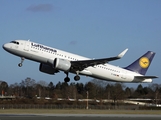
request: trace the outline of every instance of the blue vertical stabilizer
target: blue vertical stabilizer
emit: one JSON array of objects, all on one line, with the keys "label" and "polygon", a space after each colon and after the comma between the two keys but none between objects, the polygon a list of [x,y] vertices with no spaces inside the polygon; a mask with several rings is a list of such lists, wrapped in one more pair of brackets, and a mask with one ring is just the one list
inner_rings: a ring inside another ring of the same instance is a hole
[{"label": "blue vertical stabilizer", "polygon": [[151,51],[149,51],[146,53],[134,62],[128,66],[126,67],[125,68],[125,69],[135,72],[139,73],[143,75],[145,75],[152,61],[154,56],[155,56],[155,53]]}]

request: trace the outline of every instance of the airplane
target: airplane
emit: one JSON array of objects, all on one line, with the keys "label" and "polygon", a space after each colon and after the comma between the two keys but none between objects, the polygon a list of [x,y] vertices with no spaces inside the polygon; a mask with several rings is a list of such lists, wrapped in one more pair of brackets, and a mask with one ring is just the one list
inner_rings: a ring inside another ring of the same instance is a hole
[{"label": "airplane", "polygon": [[39,71],[40,71],[47,74],[54,75],[60,71],[65,71],[63,72],[67,75],[64,79],[65,82],[69,82],[71,80],[68,76],[69,72],[75,74],[74,80],[76,81],[80,80],[80,76],[78,75],[82,75],[92,77],[100,80],[111,81],[115,82],[138,83],[142,82],[145,83],[151,83],[153,78],[159,78],[156,76],[145,76],[146,73],[151,63],[153,58],[155,55],[155,53],[151,51],[146,52],[145,54],[128,66],[123,68],[109,64],[110,60],[111,61],[117,60],[123,57],[128,50],[129,49],[126,49],[116,56],[107,58],[97,59],[92,59],[81,56],[64,51],[54,48],[46,46],[42,44],[36,43],[29,40],[15,40],[10,42],[3,45],[4,50],[12,54],[21,57],[21,62],[17,65],[22,68],[23,61],[26,59],[41,63],[40,64],[39,67]]}]

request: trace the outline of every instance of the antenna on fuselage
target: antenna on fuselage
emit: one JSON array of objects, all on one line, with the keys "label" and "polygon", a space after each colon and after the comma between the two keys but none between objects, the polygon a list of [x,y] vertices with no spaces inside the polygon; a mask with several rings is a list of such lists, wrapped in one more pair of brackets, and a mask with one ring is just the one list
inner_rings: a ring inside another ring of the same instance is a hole
[{"label": "antenna on fuselage", "polygon": [[30,41],[30,39],[27,40]]}]

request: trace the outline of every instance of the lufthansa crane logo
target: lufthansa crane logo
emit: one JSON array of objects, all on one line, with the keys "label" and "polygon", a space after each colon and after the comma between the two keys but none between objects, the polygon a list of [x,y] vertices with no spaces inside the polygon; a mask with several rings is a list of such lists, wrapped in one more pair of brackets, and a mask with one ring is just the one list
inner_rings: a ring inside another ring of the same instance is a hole
[{"label": "lufthansa crane logo", "polygon": [[139,62],[140,66],[143,68],[147,68],[149,66],[149,62],[150,63],[148,58],[146,57],[142,57]]}]

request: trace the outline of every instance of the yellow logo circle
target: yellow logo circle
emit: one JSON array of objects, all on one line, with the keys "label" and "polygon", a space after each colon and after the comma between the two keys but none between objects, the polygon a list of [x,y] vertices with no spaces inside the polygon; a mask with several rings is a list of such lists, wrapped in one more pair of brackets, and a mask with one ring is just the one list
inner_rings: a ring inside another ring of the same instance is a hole
[{"label": "yellow logo circle", "polygon": [[149,66],[149,62],[150,63],[148,58],[146,57],[142,57],[139,62],[140,66],[143,68],[147,68]]}]

